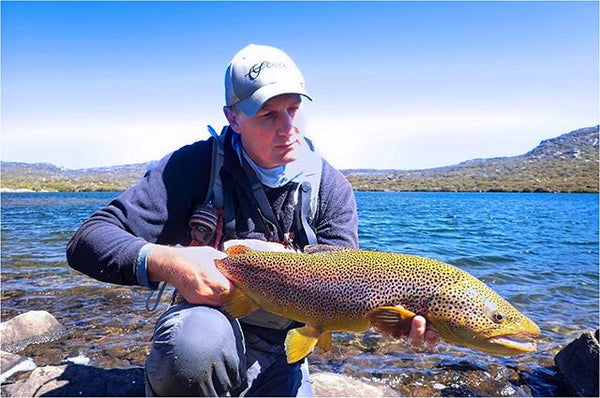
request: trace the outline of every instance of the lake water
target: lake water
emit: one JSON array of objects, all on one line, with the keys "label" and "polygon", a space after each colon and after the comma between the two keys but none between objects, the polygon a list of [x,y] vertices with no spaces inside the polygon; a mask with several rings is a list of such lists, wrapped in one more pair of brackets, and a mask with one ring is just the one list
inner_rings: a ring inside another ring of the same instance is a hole
[{"label": "lake water", "polygon": [[[403,346],[401,351],[382,356],[374,353],[373,346],[384,347],[377,337],[359,341],[343,334],[337,334],[334,339],[344,354],[343,362],[337,361],[336,354],[315,355],[314,367],[326,370],[341,370],[358,375],[377,375],[389,378],[413,371],[421,371],[436,364],[464,359],[476,364],[519,365],[533,371],[551,366],[553,357],[564,345],[584,331],[597,329],[599,322],[599,256],[598,195],[592,194],[433,193],[357,192],[360,244],[362,248],[413,254],[434,258],[457,266],[481,279],[537,323],[543,329],[536,353],[511,358],[500,358],[453,346],[440,345],[433,351]],[[65,259],[65,245],[78,226],[95,210],[110,201],[117,193],[3,193],[1,207],[2,321],[28,310],[44,309],[55,315],[70,331],[69,338],[44,349],[29,348],[28,354],[35,357],[37,364],[57,363],[68,357],[85,355],[98,365],[123,367],[143,365],[153,325],[165,303],[153,315],[144,310],[145,289],[133,287],[117,287],[98,282],[69,268]],[[551,395],[550,387],[532,387],[540,395]]]}]

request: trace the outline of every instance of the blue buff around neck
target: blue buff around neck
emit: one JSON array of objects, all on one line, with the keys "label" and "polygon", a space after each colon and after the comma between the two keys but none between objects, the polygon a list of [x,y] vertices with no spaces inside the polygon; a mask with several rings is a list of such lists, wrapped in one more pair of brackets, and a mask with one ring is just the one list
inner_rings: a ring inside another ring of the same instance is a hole
[{"label": "blue buff around neck", "polygon": [[320,167],[320,157],[314,152],[309,149],[306,142],[302,137],[300,146],[298,149],[298,158],[290,163],[272,168],[265,168],[260,166],[253,161],[244,148],[239,134],[234,133],[232,139],[232,143],[241,161],[245,158],[255,172],[257,177],[262,184],[272,188],[280,187],[292,181],[298,182],[303,175],[308,172],[312,172],[315,167]]}]

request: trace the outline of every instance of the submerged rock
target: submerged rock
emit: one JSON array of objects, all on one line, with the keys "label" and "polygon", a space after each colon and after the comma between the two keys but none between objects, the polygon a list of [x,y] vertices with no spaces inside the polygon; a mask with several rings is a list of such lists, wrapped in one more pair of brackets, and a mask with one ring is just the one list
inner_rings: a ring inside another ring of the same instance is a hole
[{"label": "submerged rock", "polygon": [[333,397],[346,396],[369,397],[383,397],[390,396],[395,397],[400,396],[399,393],[387,385],[380,383],[364,381],[348,376],[328,372],[314,373],[310,375],[313,383],[313,395],[320,397]]},{"label": "submerged rock", "polygon": [[596,330],[595,335],[589,332],[584,333],[570,343],[557,354],[554,358],[557,370],[572,393],[578,396],[600,396],[599,381],[599,345],[598,338],[599,330]]},{"label": "submerged rock", "polygon": [[17,353],[29,345],[57,340],[66,334],[65,328],[57,321],[55,317],[46,311],[29,311],[0,324],[0,332],[1,350],[13,353]]}]

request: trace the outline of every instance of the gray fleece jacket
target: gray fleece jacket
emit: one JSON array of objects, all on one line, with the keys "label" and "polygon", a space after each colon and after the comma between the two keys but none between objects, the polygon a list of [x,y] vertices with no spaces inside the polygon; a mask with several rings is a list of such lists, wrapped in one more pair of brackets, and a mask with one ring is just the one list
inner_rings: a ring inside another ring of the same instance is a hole
[{"label": "gray fleece jacket", "polygon": [[[93,214],[79,228],[69,242],[67,248],[67,260],[71,267],[101,281],[124,285],[143,285],[146,278],[136,265],[140,249],[147,243],[188,246],[191,241],[188,221],[196,205],[202,203],[209,188],[211,169],[212,138],[185,146],[165,157],[147,171],[139,182]],[[236,226],[235,235],[228,238],[247,238],[276,240],[287,232],[298,230],[289,202],[295,188],[292,182],[274,190],[264,187],[269,202],[279,222],[277,237],[268,234],[260,212],[247,182],[248,178],[228,138],[232,132],[229,128],[225,141],[225,158],[221,174],[224,184],[229,181],[233,187]],[[313,223],[318,243],[354,247],[358,247],[356,204],[352,188],[340,172],[323,160],[316,216]]]}]

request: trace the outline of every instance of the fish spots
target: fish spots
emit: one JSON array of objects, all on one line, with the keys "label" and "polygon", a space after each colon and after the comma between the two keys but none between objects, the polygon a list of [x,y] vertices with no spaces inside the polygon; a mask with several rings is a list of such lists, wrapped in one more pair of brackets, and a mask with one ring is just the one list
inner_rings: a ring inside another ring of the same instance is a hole
[{"label": "fish spots", "polygon": [[439,287],[456,281],[463,272],[447,264],[421,257],[390,253],[364,251],[348,249],[343,251],[321,252],[314,254],[262,252],[252,250],[225,258],[218,264],[223,272],[240,287],[256,291],[257,295],[265,299],[270,298],[282,307],[298,307],[320,320],[334,316],[360,317],[377,307],[401,303],[405,308],[422,314],[426,311],[428,298],[432,296]]},{"label": "fish spots", "polygon": [[459,342],[481,340],[495,336],[518,332],[524,325],[532,323],[485,284],[467,273],[451,265],[423,257],[391,253],[348,249],[346,250],[322,251],[312,254],[281,252],[266,252],[250,250],[231,255],[218,262],[217,267],[257,304],[267,311],[298,321],[321,327],[325,331],[330,324],[330,330],[347,330],[360,331],[368,327],[367,315],[376,308],[400,304],[407,310],[419,315],[427,316],[439,332],[441,337],[451,342]]}]

